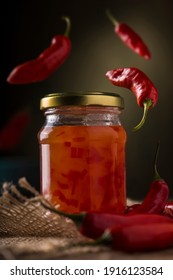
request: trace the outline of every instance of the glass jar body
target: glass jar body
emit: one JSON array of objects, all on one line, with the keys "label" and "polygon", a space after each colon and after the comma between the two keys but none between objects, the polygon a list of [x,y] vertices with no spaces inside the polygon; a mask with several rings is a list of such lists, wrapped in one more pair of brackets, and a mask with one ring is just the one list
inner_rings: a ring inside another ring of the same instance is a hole
[{"label": "glass jar body", "polygon": [[41,191],[46,198],[62,211],[71,212],[71,213],[85,211],[97,211],[118,213],[122,213],[126,206],[126,179],[125,156],[126,133],[119,119],[120,109],[116,107],[92,106],[63,106],[49,109],[45,111],[46,122],[38,134],[38,138],[40,146]]}]

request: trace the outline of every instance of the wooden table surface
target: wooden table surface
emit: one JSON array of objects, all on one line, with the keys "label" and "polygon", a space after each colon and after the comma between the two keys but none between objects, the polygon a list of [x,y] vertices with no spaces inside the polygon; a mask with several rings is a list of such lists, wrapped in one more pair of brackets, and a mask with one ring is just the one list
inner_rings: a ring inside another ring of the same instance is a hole
[{"label": "wooden table surface", "polygon": [[109,247],[105,246],[97,246],[93,247],[87,246],[84,247],[78,246],[73,247],[69,246],[70,240],[55,237],[51,238],[49,237],[45,238],[27,237],[5,237],[0,239],[0,259],[23,260],[41,260],[45,259],[70,260],[91,260],[89,259],[98,260],[155,260],[173,260],[173,248],[165,250],[140,253],[127,253],[119,251],[112,251]]}]

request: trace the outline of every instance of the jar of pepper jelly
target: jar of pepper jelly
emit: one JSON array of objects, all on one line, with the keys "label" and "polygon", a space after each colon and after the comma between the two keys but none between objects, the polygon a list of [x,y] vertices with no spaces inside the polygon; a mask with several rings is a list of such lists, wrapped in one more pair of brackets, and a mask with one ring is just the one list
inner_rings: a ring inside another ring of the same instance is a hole
[{"label": "jar of pepper jelly", "polygon": [[42,98],[40,104],[40,108],[44,111],[45,119],[45,123],[38,134],[40,149],[41,192],[54,206],[63,211],[72,213],[84,211],[99,211],[113,213],[122,213],[126,206],[126,179],[125,156],[126,134],[125,130],[120,122],[119,115],[124,107],[123,100],[120,96],[114,93],[96,92],[70,92],[68,93],[58,93],[50,94]]}]

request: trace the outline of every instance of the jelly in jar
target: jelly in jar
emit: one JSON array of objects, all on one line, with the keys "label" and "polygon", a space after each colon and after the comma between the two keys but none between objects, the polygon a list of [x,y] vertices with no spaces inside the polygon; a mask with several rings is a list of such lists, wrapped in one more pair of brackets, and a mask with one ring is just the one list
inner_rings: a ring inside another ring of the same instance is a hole
[{"label": "jelly in jar", "polygon": [[122,97],[114,93],[92,92],[62,93],[50,94],[41,99],[41,108],[44,112],[45,118],[45,122],[38,134],[40,149],[41,192],[54,206],[63,211],[72,213],[84,211],[97,211],[115,213],[122,213],[126,206],[126,177],[125,156],[126,134],[125,130],[120,122],[119,116],[124,106]]}]

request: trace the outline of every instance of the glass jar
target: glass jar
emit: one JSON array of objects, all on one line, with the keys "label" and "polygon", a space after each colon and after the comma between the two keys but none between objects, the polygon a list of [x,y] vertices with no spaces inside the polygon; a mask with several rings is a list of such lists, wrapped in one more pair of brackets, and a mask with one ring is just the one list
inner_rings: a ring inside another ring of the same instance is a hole
[{"label": "glass jar", "polygon": [[63,211],[72,213],[84,211],[100,211],[118,213],[122,213],[126,206],[126,179],[125,156],[126,133],[119,119],[119,115],[124,107],[123,100],[120,96],[114,93],[92,92],[60,93],[50,94],[41,99],[40,107],[44,112],[46,120],[38,135],[40,149],[41,193],[56,207]]}]

